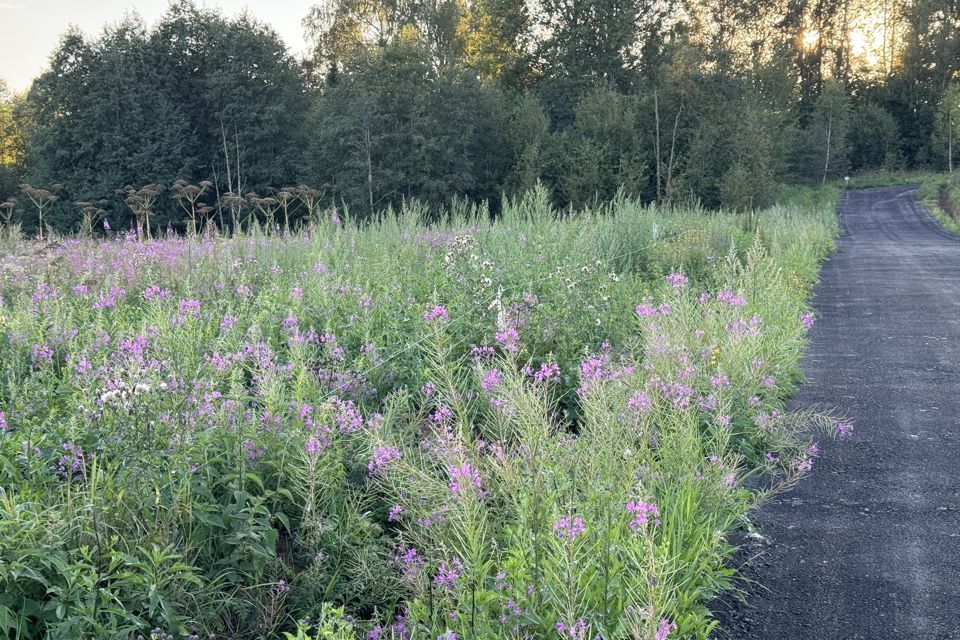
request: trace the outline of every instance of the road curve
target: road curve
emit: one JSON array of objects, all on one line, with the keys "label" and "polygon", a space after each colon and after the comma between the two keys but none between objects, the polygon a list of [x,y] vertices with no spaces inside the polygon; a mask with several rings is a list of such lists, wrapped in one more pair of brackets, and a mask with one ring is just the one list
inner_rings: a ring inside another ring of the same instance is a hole
[{"label": "road curve", "polygon": [[813,304],[821,315],[802,365],[808,379],[792,402],[799,408],[813,406],[841,407],[856,425],[853,437],[843,442],[821,442],[822,454],[812,473],[794,489],[773,499],[755,514],[768,543],[742,570],[752,582],[745,602],[718,611],[724,633],[737,640],[852,639],[899,640],[960,638],[960,239],[943,230],[917,201],[910,186],[845,192],[838,210],[843,230],[835,255],[824,267]]}]

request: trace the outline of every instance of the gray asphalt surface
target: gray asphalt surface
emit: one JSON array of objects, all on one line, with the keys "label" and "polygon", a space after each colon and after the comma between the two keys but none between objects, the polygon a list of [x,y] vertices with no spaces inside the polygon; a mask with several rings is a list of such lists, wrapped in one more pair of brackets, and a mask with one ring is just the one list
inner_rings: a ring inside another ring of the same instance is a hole
[{"label": "gray asphalt surface", "polygon": [[915,199],[910,186],[845,192],[839,211],[844,231],[836,253],[824,268],[813,304],[822,316],[811,332],[811,343],[802,364],[808,378],[793,401],[796,407],[835,407],[843,409],[854,423],[855,434],[847,441],[821,442],[822,454],[812,473],[794,489],[773,499],[756,514],[767,542],[750,542],[743,556],[760,554],[741,569],[753,583],[745,603],[720,608],[721,629],[736,639],[960,639],[960,240],[942,229]]}]

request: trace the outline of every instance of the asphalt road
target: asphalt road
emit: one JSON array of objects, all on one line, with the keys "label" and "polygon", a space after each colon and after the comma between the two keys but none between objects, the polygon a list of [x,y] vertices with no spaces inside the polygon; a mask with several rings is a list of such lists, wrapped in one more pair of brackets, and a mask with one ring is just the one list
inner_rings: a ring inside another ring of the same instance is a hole
[{"label": "asphalt road", "polygon": [[794,489],[770,501],[755,514],[767,542],[743,553],[762,552],[741,570],[753,582],[745,603],[718,610],[723,632],[735,639],[791,640],[796,639],[960,639],[960,239],[944,231],[917,202],[910,187],[899,187],[846,192],[838,209],[844,230],[836,253],[824,268],[813,304],[822,316],[811,332],[811,343],[802,364],[808,378],[793,401],[796,407],[841,407],[854,422],[855,434],[847,441],[821,442],[822,454],[812,473]]}]

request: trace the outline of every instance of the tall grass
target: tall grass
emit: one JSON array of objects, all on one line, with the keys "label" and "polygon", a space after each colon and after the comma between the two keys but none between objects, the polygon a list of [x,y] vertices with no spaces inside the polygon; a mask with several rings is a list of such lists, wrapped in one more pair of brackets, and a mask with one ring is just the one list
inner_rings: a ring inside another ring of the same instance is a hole
[{"label": "tall grass", "polygon": [[134,236],[35,242],[3,240],[0,284],[0,630],[15,638],[180,636],[328,638],[708,637],[714,626],[706,603],[731,585],[729,534],[768,493],[796,481],[813,463],[812,430],[838,428],[826,416],[786,414],[782,401],[801,377],[798,364],[810,324],[808,294],[837,231],[830,198],[742,215],[647,207],[625,199],[569,217],[551,210],[542,191],[509,204],[494,224],[482,208],[460,205],[440,222],[416,204],[361,226],[329,218],[297,235],[139,239]]}]

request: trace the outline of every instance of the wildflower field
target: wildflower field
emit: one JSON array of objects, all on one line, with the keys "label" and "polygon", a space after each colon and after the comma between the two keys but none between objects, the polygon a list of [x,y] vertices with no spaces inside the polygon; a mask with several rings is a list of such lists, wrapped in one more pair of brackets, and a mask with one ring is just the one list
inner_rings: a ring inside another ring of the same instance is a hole
[{"label": "wildflower field", "polygon": [[838,231],[830,196],[748,214],[656,209],[624,199],[569,217],[552,210],[544,191],[507,204],[495,223],[483,209],[462,205],[440,223],[418,206],[360,225],[331,216],[297,233],[178,236],[146,241],[133,234],[40,241],[0,240],[0,632],[11,638],[286,638],[453,639],[521,638],[616,639],[707,638],[715,630],[708,605],[735,583],[728,533],[749,526],[749,513],[766,495],[797,480],[814,463],[816,434],[845,434],[851,426],[819,414],[787,412],[783,400],[800,378],[798,363],[813,316],[808,305],[810,289]]}]

